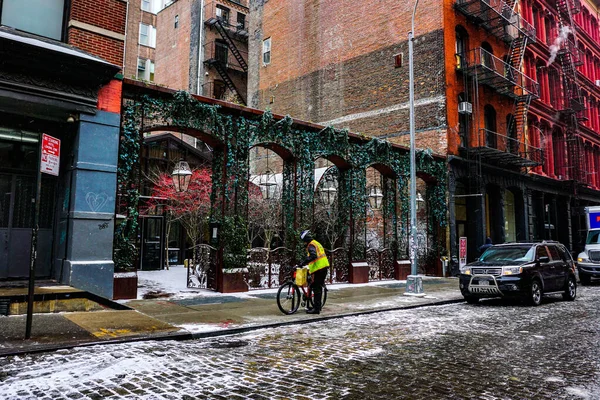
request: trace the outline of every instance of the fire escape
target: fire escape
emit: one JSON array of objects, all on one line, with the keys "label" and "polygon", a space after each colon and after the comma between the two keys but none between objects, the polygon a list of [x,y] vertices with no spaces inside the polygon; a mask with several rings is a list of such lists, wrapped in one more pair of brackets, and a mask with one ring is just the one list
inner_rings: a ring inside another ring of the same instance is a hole
[{"label": "fire escape", "polygon": [[[211,47],[206,51],[207,57],[204,63],[209,66],[214,67],[229,90],[234,93],[242,104],[246,106],[246,100],[244,96],[235,84],[230,73],[233,71],[241,72],[247,75],[248,69],[247,62],[233,39],[247,42],[248,38],[248,32],[238,25],[234,27],[230,24],[228,20],[218,16],[211,16],[204,22],[208,27],[216,29],[222,39],[222,42],[226,47],[217,42],[213,42]],[[229,56],[228,51],[233,57],[233,61]]]},{"label": "fire escape", "polygon": [[569,177],[577,183],[585,183],[586,177],[583,143],[579,133],[579,122],[583,119],[582,114],[584,104],[577,78],[577,66],[582,65],[577,45],[577,38],[572,16],[581,10],[580,0],[557,0],[556,5],[559,21],[560,33],[566,36],[557,55],[557,60],[561,67],[564,98],[563,106],[559,110],[567,128],[566,133],[567,148],[569,156],[568,161]]},{"label": "fire escape", "polygon": [[[523,59],[527,45],[536,41],[536,29],[517,13],[517,0],[457,0],[454,7],[471,21],[506,43],[509,47],[508,55],[502,60],[483,48],[476,48],[461,54],[457,54],[457,71],[462,72],[465,82],[472,81],[473,95],[468,97],[475,99],[475,125],[478,121],[479,85],[483,85],[514,100],[512,119],[507,122],[506,131],[502,133],[492,131],[488,127],[479,129],[476,133],[476,140],[467,141],[467,159],[476,163],[482,162],[503,167],[514,168],[533,167],[541,164],[543,156],[541,149],[531,146],[528,142],[526,135],[527,115],[531,101],[539,96],[539,84],[522,72]],[[466,90],[471,85],[465,84]]]}]

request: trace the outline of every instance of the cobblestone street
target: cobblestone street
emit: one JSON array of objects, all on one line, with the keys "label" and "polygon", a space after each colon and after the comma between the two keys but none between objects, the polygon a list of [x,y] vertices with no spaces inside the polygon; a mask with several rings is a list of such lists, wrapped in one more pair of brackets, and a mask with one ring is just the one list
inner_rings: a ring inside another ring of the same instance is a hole
[{"label": "cobblestone street", "polygon": [[457,399],[600,399],[600,285],[591,287],[580,287],[576,302],[564,302],[560,296],[547,297],[541,307],[535,308],[492,300],[484,301],[479,305],[458,304],[375,314],[283,328],[257,331],[248,334],[185,342],[148,342],[80,348],[52,353],[0,359],[0,399],[195,399],[282,399],[358,398]]}]

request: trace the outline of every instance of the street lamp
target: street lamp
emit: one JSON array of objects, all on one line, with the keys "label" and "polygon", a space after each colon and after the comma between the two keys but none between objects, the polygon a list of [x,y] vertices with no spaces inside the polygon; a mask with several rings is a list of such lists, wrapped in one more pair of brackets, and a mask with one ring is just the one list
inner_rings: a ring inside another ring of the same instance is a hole
[{"label": "street lamp", "polygon": [[373,210],[379,210],[381,207],[383,198],[383,194],[380,186],[376,185],[370,187],[369,192],[369,201],[370,205]]},{"label": "street lamp", "polygon": [[277,184],[275,177],[275,175],[271,170],[267,169],[263,175],[260,175],[258,185],[260,186],[262,195],[264,200],[269,200],[274,198],[275,191]]},{"label": "street lamp", "polygon": [[176,165],[172,173],[173,182],[176,192],[186,192],[188,188],[191,179],[192,173],[190,168],[187,162],[181,159]]},{"label": "street lamp", "polygon": [[417,198],[416,187],[416,172],[415,147],[414,86],[413,44],[414,40],[415,20],[415,16],[419,0],[416,0],[414,6],[411,22],[411,30],[408,35],[409,59],[409,83],[410,135],[410,227],[409,250],[409,255],[411,263],[411,274],[413,281],[407,283],[406,289],[407,294],[422,294],[422,280],[420,286],[417,277],[417,248],[418,244],[417,237],[416,212],[416,202]]},{"label": "street lamp", "polygon": [[337,180],[334,174],[337,170],[333,167],[329,167],[323,175],[319,184],[320,188],[318,193],[320,197],[321,203],[327,207],[331,207],[334,203],[336,199],[337,193]]}]

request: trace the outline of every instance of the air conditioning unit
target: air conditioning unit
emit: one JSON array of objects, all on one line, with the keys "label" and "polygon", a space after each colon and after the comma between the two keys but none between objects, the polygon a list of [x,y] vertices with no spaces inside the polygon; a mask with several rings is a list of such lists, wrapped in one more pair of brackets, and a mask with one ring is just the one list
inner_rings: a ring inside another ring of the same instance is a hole
[{"label": "air conditioning unit", "polygon": [[458,112],[461,114],[472,114],[472,104],[468,102],[460,102],[458,106]]},{"label": "air conditioning unit", "polygon": [[600,86],[600,80],[595,80],[595,84],[596,86]]}]

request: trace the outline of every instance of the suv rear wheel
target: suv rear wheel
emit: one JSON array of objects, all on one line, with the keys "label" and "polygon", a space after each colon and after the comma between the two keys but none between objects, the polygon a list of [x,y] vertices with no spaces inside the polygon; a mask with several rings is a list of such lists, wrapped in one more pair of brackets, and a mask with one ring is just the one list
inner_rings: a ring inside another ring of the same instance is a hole
[{"label": "suv rear wheel", "polygon": [[575,278],[571,276],[568,279],[564,294],[563,295],[563,299],[568,301],[572,301],[575,300],[576,296],[576,287]]},{"label": "suv rear wheel", "polygon": [[532,282],[531,287],[529,293],[528,299],[527,299],[529,304],[534,306],[538,306],[541,304],[542,300],[542,296],[543,292],[541,284],[539,280],[535,278]]}]

